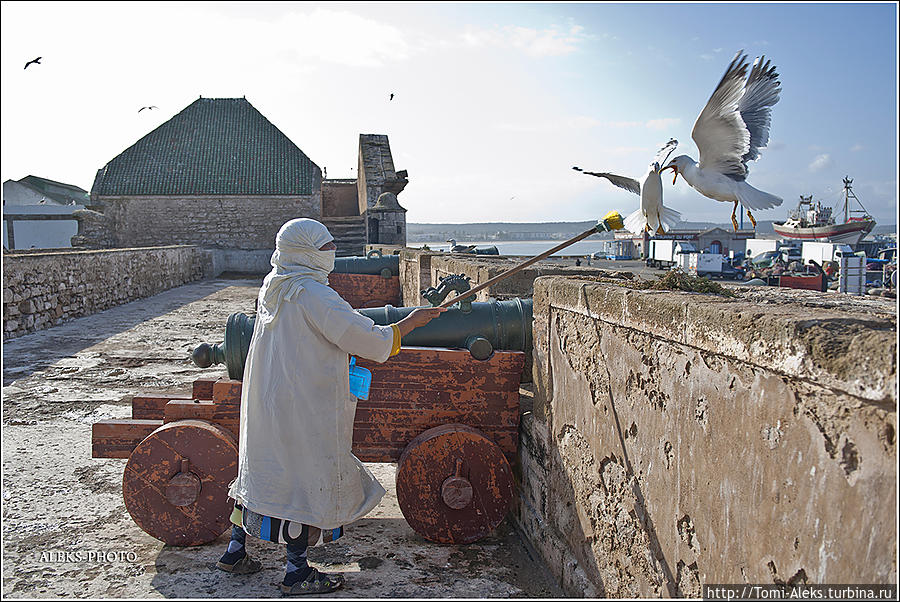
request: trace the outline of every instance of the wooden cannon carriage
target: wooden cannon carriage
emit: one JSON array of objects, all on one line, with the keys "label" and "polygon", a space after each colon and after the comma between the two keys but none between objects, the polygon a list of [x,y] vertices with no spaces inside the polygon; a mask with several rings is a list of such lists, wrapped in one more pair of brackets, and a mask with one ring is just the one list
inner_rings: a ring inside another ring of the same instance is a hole
[{"label": "wooden cannon carriage", "polygon": [[[517,452],[519,413],[519,385],[526,357],[531,350],[531,300],[511,300],[454,307],[404,339],[400,353],[381,365],[358,357],[357,364],[373,371],[369,400],[358,400],[353,436],[353,453],[364,462],[397,462],[396,487],[400,509],[411,527],[428,540],[444,543],[471,543],[495,530],[506,514],[515,492],[511,467]],[[127,459],[123,479],[123,495],[128,512],[145,532],[171,545],[197,545],[216,540],[229,526],[230,504],[226,490],[236,475],[241,389],[240,378],[253,326],[251,318],[236,313],[229,318],[224,344],[213,347],[200,345],[194,355],[228,366],[229,378],[199,379],[185,395],[134,395],[131,420],[104,420],[93,425],[93,457]],[[360,310],[380,324],[393,323],[414,309],[389,307]]]}]

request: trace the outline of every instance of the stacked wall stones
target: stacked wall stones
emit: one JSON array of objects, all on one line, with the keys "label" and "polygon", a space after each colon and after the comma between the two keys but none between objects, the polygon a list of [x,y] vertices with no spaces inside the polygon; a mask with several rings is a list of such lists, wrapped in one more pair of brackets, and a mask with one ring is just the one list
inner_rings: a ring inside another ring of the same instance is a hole
[{"label": "stacked wall stones", "polygon": [[70,319],[90,314],[137,299],[150,296],[185,283],[201,279],[210,272],[210,254],[194,247],[173,246],[169,247],[74,252],[6,254],[3,258],[3,334],[4,340],[60,324]]},{"label": "stacked wall stones", "polygon": [[520,426],[518,524],[559,579],[568,595],[592,597],[700,597],[703,584],[890,583],[896,581],[896,385],[896,306],[882,299],[854,300],[842,295],[768,288],[743,290],[738,300],[706,294],[635,290],[573,278],[538,278],[534,285],[534,412],[525,415]]},{"label": "stacked wall stones", "polygon": [[420,295],[422,291],[432,286],[431,271],[431,262],[433,257],[440,255],[440,253],[429,252],[412,249],[405,249],[400,252],[400,262],[399,260],[401,294],[404,306],[412,306],[427,305]]},{"label": "stacked wall stones", "polygon": [[100,197],[94,201],[102,206],[102,219],[93,212],[77,212],[76,217],[79,221],[79,233],[73,239],[73,245],[91,248],[125,248],[166,245],[189,245],[248,250],[272,248],[278,230],[285,222],[298,217],[321,218],[321,187],[316,187],[313,195],[260,197],[235,196],[141,197]]}]

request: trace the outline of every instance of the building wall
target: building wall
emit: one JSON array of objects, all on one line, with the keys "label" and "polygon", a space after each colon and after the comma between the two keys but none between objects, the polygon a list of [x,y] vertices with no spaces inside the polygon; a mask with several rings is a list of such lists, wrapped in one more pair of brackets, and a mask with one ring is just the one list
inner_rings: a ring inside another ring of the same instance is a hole
[{"label": "building wall", "polygon": [[194,247],[172,246],[134,249],[3,254],[3,334],[4,340],[60,324],[70,319],[90,314],[137,299],[147,297],[208,275],[211,268],[210,254]]},{"label": "building wall", "polygon": [[322,186],[322,217],[336,217],[355,216],[359,215],[358,189],[356,180],[345,179],[347,180],[324,180]]},{"label": "building wall", "polygon": [[703,583],[888,583],[896,581],[896,352],[896,307],[873,300],[856,309],[834,295],[801,291],[745,291],[738,300],[703,294],[635,290],[574,278],[549,277],[534,282],[534,411],[524,416],[520,430],[519,496],[515,513],[518,524],[571,596],[616,597],[700,596]]},{"label": "building wall", "polygon": [[78,223],[74,217],[73,212],[84,209],[79,205],[60,205],[55,203],[41,204],[3,205],[3,246],[7,249],[54,248],[71,247],[71,239],[77,233]]},{"label": "building wall", "polygon": [[[102,197],[94,201],[102,204],[102,214],[106,222],[107,238],[112,241],[112,246],[120,248],[182,244],[247,250],[273,248],[276,233],[285,222],[298,217],[321,218],[321,189],[317,186],[313,195],[290,197],[222,197],[202,196],[177,198],[173,197]],[[93,246],[89,241],[75,241],[81,245],[102,247],[104,236],[94,235],[101,242]]]},{"label": "building wall", "polygon": [[[369,210],[368,214],[370,227],[369,230],[369,243],[374,244],[401,245],[406,245],[406,213],[403,211],[377,211]],[[373,231],[372,224],[377,222],[377,231]]]}]

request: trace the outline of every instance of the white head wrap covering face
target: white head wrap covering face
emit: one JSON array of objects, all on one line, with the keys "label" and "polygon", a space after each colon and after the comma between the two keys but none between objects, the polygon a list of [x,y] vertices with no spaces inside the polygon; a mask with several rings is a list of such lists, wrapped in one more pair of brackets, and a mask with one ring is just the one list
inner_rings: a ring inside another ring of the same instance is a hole
[{"label": "white head wrap covering face", "polygon": [[321,247],[334,239],[325,226],[316,220],[305,218],[290,220],[282,226],[276,237],[276,249],[271,258],[272,271],[265,277],[259,296],[258,319],[267,324],[274,319],[282,302],[293,299],[304,287],[304,282],[313,281],[327,285],[327,276],[334,268],[335,250],[321,251]]}]

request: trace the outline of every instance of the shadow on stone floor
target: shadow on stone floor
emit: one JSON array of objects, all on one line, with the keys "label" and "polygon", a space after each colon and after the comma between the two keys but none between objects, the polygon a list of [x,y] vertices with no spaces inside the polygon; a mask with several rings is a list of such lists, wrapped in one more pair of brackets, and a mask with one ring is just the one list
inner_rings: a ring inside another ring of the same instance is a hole
[{"label": "shadow on stone floor", "polygon": [[[411,529],[405,520],[397,518],[364,518],[349,526],[344,537],[334,542],[311,549],[309,555],[310,564],[324,572],[343,573],[347,580],[344,589],[325,597],[354,598],[474,598],[497,597],[530,598],[562,597],[561,593],[544,565],[530,557],[516,530],[505,520],[491,536],[469,545],[436,544],[426,541]],[[167,598],[215,597],[220,598],[255,598],[282,597],[278,586],[284,574],[285,556],[284,546],[247,538],[248,553],[263,564],[263,569],[254,575],[231,575],[215,569],[215,563],[227,546],[229,536],[227,532],[213,543],[189,548],[163,547],[155,561],[156,573],[151,582],[155,591]]]},{"label": "shadow on stone floor", "polygon": [[145,322],[212,295],[223,289],[234,286],[259,286],[259,278],[249,277],[244,279],[226,278],[210,279],[183,285],[146,298],[133,301],[86,316],[75,318],[60,325],[4,341],[3,346],[3,385],[7,386],[14,381],[28,376],[64,358],[71,357],[96,344]]}]

